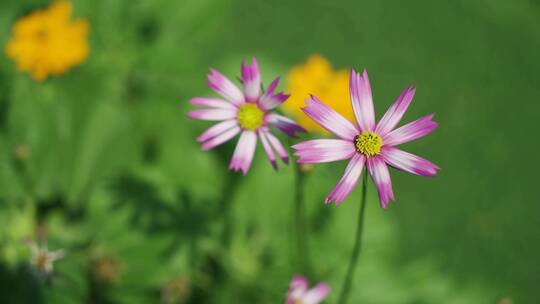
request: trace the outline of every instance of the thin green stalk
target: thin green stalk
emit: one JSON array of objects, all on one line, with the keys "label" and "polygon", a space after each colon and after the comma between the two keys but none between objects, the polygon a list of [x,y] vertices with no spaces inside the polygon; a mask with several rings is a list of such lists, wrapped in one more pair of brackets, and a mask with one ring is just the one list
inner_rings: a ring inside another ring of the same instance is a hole
[{"label": "thin green stalk", "polygon": [[310,275],[311,269],[308,244],[307,243],[307,227],[305,210],[304,195],[305,174],[301,170],[299,164],[296,164],[295,189],[294,217],[296,229],[297,257],[298,265],[300,265],[300,271],[305,275]]},{"label": "thin green stalk", "polygon": [[340,304],[346,304],[350,290],[353,280],[354,274],[358,260],[359,255],[361,248],[361,242],[363,230],[363,226],[364,220],[367,191],[367,171],[368,170],[364,169],[364,176],[363,178],[361,202],[358,218],[357,228],[355,238],[355,242],[353,250],[341,292],[338,302]]},{"label": "thin green stalk", "polygon": [[232,237],[233,225],[234,220],[232,212],[233,207],[233,203],[234,197],[239,186],[239,178],[238,174],[227,172],[227,181],[224,186],[222,191],[223,195],[220,199],[219,202],[220,213],[223,219],[223,228],[221,236],[221,241],[224,248],[228,248],[230,245]]}]

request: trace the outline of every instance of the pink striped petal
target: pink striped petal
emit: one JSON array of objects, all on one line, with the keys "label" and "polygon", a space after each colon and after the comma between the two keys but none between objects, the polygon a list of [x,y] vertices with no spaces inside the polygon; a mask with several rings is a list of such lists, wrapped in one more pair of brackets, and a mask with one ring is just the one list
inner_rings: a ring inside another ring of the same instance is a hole
[{"label": "pink striped petal", "polygon": [[267,90],[263,96],[262,95],[259,101],[259,104],[263,109],[268,111],[269,110],[273,109],[280,105],[291,96],[280,92],[274,94],[274,91],[277,86],[279,81],[279,77],[278,77],[270,84]]},{"label": "pink striped petal", "polygon": [[315,96],[305,99],[307,106],[302,109],[306,115],[307,115],[321,126],[330,132],[343,139],[350,140],[352,141],[359,132],[351,122],[326,105]]},{"label": "pink striped petal", "polygon": [[236,126],[232,128],[210,139],[205,142],[201,146],[203,150],[208,150],[222,144],[231,139],[239,133],[240,133],[241,129],[240,127]]},{"label": "pink striped petal", "polygon": [[269,113],[266,117],[266,122],[272,126],[276,128],[287,135],[291,137],[295,137],[296,133],[305,132],[307,131],[299,125],[294,121],[284,116],[277,114],[273,113]]},{"label": "pink striped petal", "polygon": [[389,201],[394,200],[394,196],[389,172],[388,168],[382,157],[377,156],[373,157],[369,157],[367,160],[367,166],[373,181],[377,189],[381,207],[386,208]]},{"label": "pink striped petal", "polygon": [[256,142],[257,137],[255,131],[248,131],[244,130],[241,135],[236,146],[232,159],[228,168],[234,171],[242,171],[245,176],[250,167],[254,154],[255,154]]},{"label": "pink striped petal", "polygon": [[270,161],[273,168],[276,169],[277,169],[277,164],[275,156],[271,146],[268,140],[264,131],[260,130],[259,129],[258,134],[264,149]]},{"label": "pink striped petal", "polygon": [[365,131],[373,131],[375,127],[375,118],[373,102],[371,88],[366,69],[364,70],[362,76],[351,68],[350,79],[350,92],[352,105],[360,130]]},{"label": "pink striped petal", "polygon": [[199,142],[204,142],[219,135],[224,132],[232,128],[237,125],[237,124],[236,120],[227,120],[216,124],[208,129],[196,139]]},{"label": "pink striped petal", "polygon": [[261,81],[260,76],[260,72],[259,67],[255,58],[252,58],[252,65],[247,65],[242,61],[241,68],[241,72],[244,88],[244,94],[248,101],[254,101],[258,99],[260,92]]},{"label": "pink striped petal", "polygon": [[417,139],[426,135],[433,131],[438,125],[436,122],[432,120],[434,113],[414,121],[392,131],[384,136],[383,139],[384,144],[390,146],[398,145],[404,143]]},{"label": "pink striped petal", "polygon": [[347,167],[343,176],[334,188],[330,193],[325,200],[325,203],[330,203],[333,201],[337,204],[341,203],[350,193],[354,188],[361,174],[365,161],[365,156],[357,152],[352,158],[349,163]]},{"label": "pink striped petal", "polygon": [[293,289],[300,289],[304,291],[307,290],[309,282],[308,282],[307,278],[303,276],[297,275],[298,276],[294,276],[290,283],[290,288]]},{"label": "pink striped petal", "polygon": [[265,110],[270,110],[275,108],[282,104],[285,101],[290,97],[290,95],[280,92],[274,95],[262,96],[259,102],[260,106]]},{"label": "pink striped petal", "polygon": [[190,99],[190,103],[195,106],[206,107],[224,109],[236,110],[236,106],[224,100],[215,98],[208,98],[197,97]]},{"label": "pink striped petal", "polygon": [[415,94],[415,90],[411,84],[405,88],[385,114],[381,119],[377,125],[375,132],[383,136],[394,129],[394,128],[399,122],[405,113],[411,102]]},{"label": "pink striped petal", "polygon": [[273,80],[268,87],[264,95],[273,95],[274,91],[278,85],[280,80],[280,77],[275,77],[277,78]]},{"label": "pink striped petal", "polygon": [[188,112],[188,117],[195,119],[204,120],[214,121],[227,120],[232,119],[236,117],[236,110],[216,109],[204,109],[200,110],[196,110]]},{"label": "pink striped petal", "polygon": [[277,137],[276,137],[269,132],[266,132],[265,134],[269,142],[273,148],[278,154],[284,163],[287,164],[289,160],[287,151],[285,149]]},{"label": "pink striped petal", "polygon": [[214,90],[214,91],[222,96],[227,100],[231,102],[236,105],[240,105],[244,103],[245,99],[244,96],[237,86],[232,83],[229,79],[216,70],[210,68],[210,73],[208,76],[208,81],[210,88]]},{"label": "pink striped petal", "polygon": [[295,276],[291,281],[289,287],[289,289],[287,293],[286,304],[297,304],[299,300],[301,300],[308,288],[308,279],[302,276]]},{"label": "pink striped petal", "polygon": [[307,291],[303,297],[301,303],[304,304],[318,304],[322,302],[328,295],[330,291],[330,287],[325,283],[319,283],[313,288]]},{"label": "pink striped petal", "polygon": [[356,152],[354,142],[336,139],[320,139],[318,140],[312,140],[303,142],[292,146],[294,149],[298,150],[294,155],[299,157],[298,163],[322,163],[342,160],[351,158]]},{"label": "pink striped petal", "polygon": [[414,174],[424,176],[432,176],[436,174],[439,167],[427,160],[415,155],[401,150],[393,147],[386,147],[385,145],[382,149],[381,157],[382,156],[386,163],[398,169]]}]

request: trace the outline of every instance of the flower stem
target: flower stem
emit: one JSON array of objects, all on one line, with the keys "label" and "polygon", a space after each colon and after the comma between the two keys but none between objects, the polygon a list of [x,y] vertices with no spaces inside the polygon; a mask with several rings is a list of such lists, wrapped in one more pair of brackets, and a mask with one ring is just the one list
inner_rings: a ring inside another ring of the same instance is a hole
[{"label": "flower stem", "polygon": [[233,225],[234,220],[232,214],[233,202],[235,194],[238,189],[239,184],[239,180],[238,174],[232,174],[229,172],[227,172],[227,182],[225,182],[222,192],[223,194],[219,202],[219,214],[221,214],[223,219],[223,228],[221,236],[221,243],[224,248],[228,248],[230,245],[232,237]]},{"label": "flower stem", "polygon": [[362,188],[362,192],[360,209],[359,213],[358,218],[357,228],[355,238],[355,242],[353,250],[341,292],[339,299],[337,303],[342,304],[346,304],[350,290],[352,284],[354,273],[357,263],[361,247],[361,242],[362,236],[366,202],[367,192],[367,171],[368,170],[364,169],[364,174]]},{"label": "flower stem", "polygon": [[301,171],[299,164],[296,164],[295,187],[294,220],[295,220],[297,244],[297,257],[298,265],[300,265],[300,271],[305,275],[310,275],[311,269],[307,239],[307,228],[304,199],[304,195],[305,173]]}]

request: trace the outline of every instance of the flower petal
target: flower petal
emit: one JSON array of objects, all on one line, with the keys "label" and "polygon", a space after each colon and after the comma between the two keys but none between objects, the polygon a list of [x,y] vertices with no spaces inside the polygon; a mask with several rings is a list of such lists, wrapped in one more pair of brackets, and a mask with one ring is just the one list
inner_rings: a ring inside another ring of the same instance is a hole
[{"label": "flower petal", "polygon": [[319,283],[313,288],[307,291],[304,296],[301,303],[306,304],[318,304],[324,300],[328,295],[330,291],[330,287],[325,283]]},{"label": "flower petal", "polygon": [[315,96],[305,99],[307,106],[302,109],[306,115],[307,115],[321,126],[330,132],[343,139],[349,140],[353,140],[354,138],[359,132],[351,122],[326,105]]},{"label": "flower petal", "polygon": [[411,84],[405,88],[385,114],[381,119],[377,125],[375,132],[383,136],[394,129],[394,128],[399,122],[405,113],[413,98],[415,94],[415,90]]},{"label": "flower petal", "polygon": [[303,142],[292,146],[294,149],[298,150],[294,155],[299,157],[298,163],[322,163],[342,160],[351,158],[356,152],[354,142],[336,139],[319,139],[317,140],[312,140]]},{"label": "flower petal", "polygon": [[438,125],[435,121],[432,120],[434,114],[431,114],[414,121],[392,131],[384,136],[383,139],[384,145],[392,146],[397,145],[411,141],[417,139],[426,135],[433,131]]},{"label": "flower petal", "polygon": [[275,156],[271,146],[268,140],[264,131],[260,130],[259,129],[258,134],[264,149],[274,169],[277,169],[277,164]]},{"label": "flower petal", "polygon": [[375,118],[373,102],[371,88],[366,69],[364,70],[362,76],[351,68],[350,79],[350,92],[352,105],[358,125],[362,131],[372,131],[375,127]]},{"label": "flower petal", "polygon": [[232,119],[236,117],[236,110],[222,109],[202,109],[200,110],[196,110],[188,112],[188,117],[195,119],[204,120],[214,121],[227,120]]},{"label": "flower petal", "polygon": [[224,132],[232,128],[237,125],[237,124],[236,120],[230,120],[226,120],[216,124],[208,129],[197,138],[198,143],[199,142],[204,142],[219,135]]},{"label": "flower petal", "polygon": [[427,160],[415,155],[401,150],[394,147],[383,147],[381,155],[386,163],[398,169],[414,174],[424,176],[432,176],[436,174],[439,167]]},{"label": "flower petal", "polygon": [[262,95],[259,101],[259,105],[265,110],[270,110],[280,105],[291,96],[280,92],[274,94],[274,91],[279,81],[279,77],[278,77],[270,84],[267,90],[263,96]]},{"label": "flower petal", "polygon": [[286,304],[294,304],[298,303],[297,301],[302,299],[303,296],[307,290],[309,281],[308,283],[308,279],[302,276],[295,276],[291,281],[289,287],[289,289],[287,293]]},{"label": "flower petal", "polygon": [[307,290],[309,282],[308,282],[307,278],[303,276],[297,275],[298,276],[294,276],[290,283],[290,288],[293,289],[298,289]]},{"label": "flower petal", "polygon": [[354,188],[361,174],[365,161],[365,156],[357,152],[352,158],[346,168],[345,172],[343,176],[330,193],[325,200],[325,203],[330,203],[333,201],[337,204],[341,203],[350,193]]},{"label": "flower petal", "polygon": [[244,88],[244,94],[248,101],[254,101],[258,99],[260,92],[261,81],[260,76],[260,72],[259,67],[255,58],[252,58],[252,65],[247,65],[242,61],[241,68],[241,72]]},{"label": "flower petal", "polygon": [[287,152],[279,140],[279,139],[269,132],[266,132],[265,134],[271,145],[273,147],[280,157],[285,164],[288,164],[289,159],[288,158],[288,154]]},{"label": "flower petal", "polygon": [[210,88],[214,90],[214,91],[222,96],[227,100],[236,105],[242,105],[245,101],[244,96],[237,86],[232,83],[229,79],[216,70],[210,68],[210,74],[206,77],[208,77],[208,81]]},{"label": "flower petal", "polygon": [[197,97],[190,99],[190,103],[195,106],[206,107],[224,109],[236,110],[236,106],[224,100],[216,98],[210,98]]},{"label": "flower petal", "polygon": [[382,158],[378,156],[373,157],[369,157],[367,160],[367,166],[373,181],[377,189],[380,202],[382,208],[386,208],[389,201],[394,200],[394,196],[389,172],[386,164]]},{"label": "flower petal", "polygon": [[255,154],[256,142],[257,137],[255,131],[248,131],[244,130],[241,135],[236,146],[232,159],[228,168],[234,171],[242,171],[245,176],[250,167],[254,154]]},{"label": "flower petal", "polygon": [[229,140],[238,134],[241,130],[241,128],[237,126],[234,127],[208,140],[201,145],[202,149],[204,150],[208,150],[220,145]]},{"label": "flower petal", "polygon": [[287,135],[291,137],[295,137],[296,133],[305,132],[307,131],[294,121],[293,120],[281,115],[273,113],[271,113],[266,116],[266,122],[272,126],[276,128]]}]

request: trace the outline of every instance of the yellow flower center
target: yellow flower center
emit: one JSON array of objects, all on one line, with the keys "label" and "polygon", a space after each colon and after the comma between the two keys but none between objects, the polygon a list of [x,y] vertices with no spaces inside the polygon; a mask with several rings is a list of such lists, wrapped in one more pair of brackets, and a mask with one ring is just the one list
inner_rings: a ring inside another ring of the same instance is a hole
[{"label": "yellow flower center", "polygon": [[357,151],[367,156],[374,156],[380,153],[383,142],[382,138],[377,134],[373,132],[367,131],[363,131],[361,134],[356,136],[354,140],[355,146]]},{"label": "yellow flower center", "polygon": [[257,105],[249,103],[244,103],[246,104],[241,105],[237,115],[237,120],[241,128],[249,130],[255,130],[259,128],[263,124],[264,118],[264,113]]},{"label": "yellow flower center", "polygon": [[37,268],[40,270],[45,270],[47,267],[47,263],[48,265],[50,260],[46,253],[39,253],[36,258],[34,263],[35,263],[36,268]]}]

